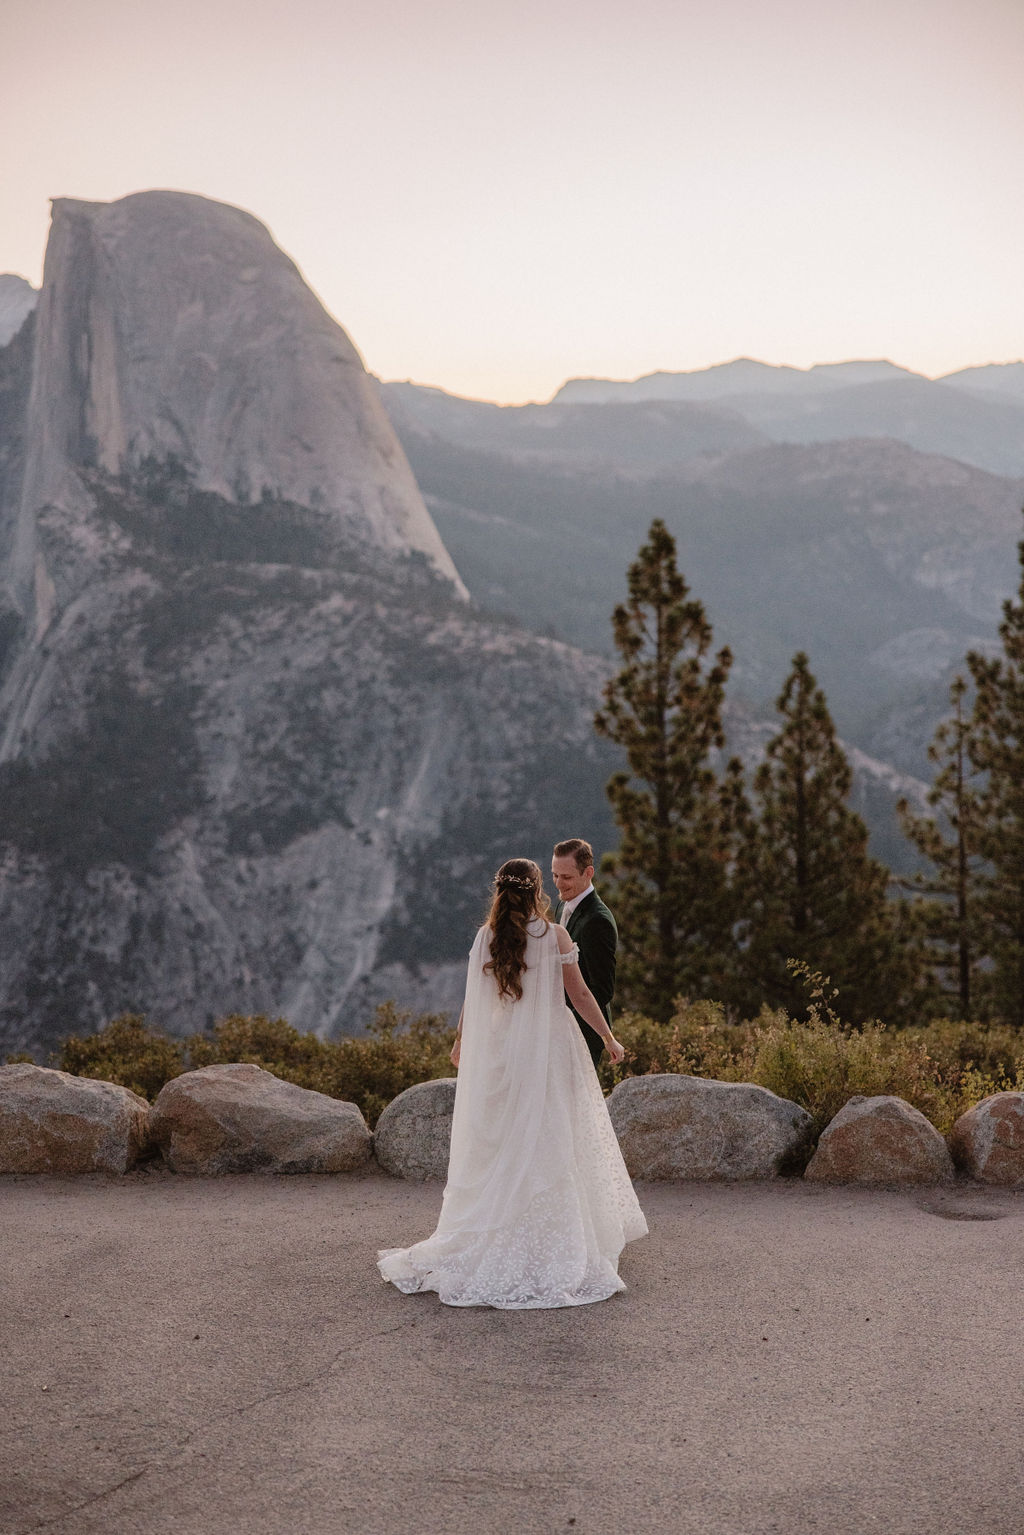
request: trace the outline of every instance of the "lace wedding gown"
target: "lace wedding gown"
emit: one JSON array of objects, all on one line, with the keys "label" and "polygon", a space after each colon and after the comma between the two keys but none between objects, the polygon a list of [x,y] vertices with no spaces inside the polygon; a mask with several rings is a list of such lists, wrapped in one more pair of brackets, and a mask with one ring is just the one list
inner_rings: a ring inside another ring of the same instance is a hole
[{"label": "lace wedding gown", "polygon": [[433,1289],[446,1304],[514,1309],[570,1306],[599,1301],[626,1287],[617,1272],[618,1257],[625,1243],[647,1234],[647,1225],[630,1182],[585,1041],[563,998],[562,963],[576,959],[578,950],[560,956],[554,929],[535,919],[529,928],[521,1001],[500,998],[494,977],[482,969],[489,956],[489,928],[479,931],[470,956],[448,1175],[439,1222],[433,1235],[409,1248],[382,1250],[377,1261],[382,1276],[406,1293]]}]

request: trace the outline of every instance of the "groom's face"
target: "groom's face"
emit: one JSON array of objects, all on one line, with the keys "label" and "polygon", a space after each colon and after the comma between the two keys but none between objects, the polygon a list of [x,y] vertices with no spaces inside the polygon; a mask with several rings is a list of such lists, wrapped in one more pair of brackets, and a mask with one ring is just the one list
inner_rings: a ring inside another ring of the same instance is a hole
[{"label": "groom's face", "polygon": [[553,858],[551,867],[552,879],[561,900],[570,901],[583,892],[590,885],[594,871],[593,865],[580,872],[572,854]]}]

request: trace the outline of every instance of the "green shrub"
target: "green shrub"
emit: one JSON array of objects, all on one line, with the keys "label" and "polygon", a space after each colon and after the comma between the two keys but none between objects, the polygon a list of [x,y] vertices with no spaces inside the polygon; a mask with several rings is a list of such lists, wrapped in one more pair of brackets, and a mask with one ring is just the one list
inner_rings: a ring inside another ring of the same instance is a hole
[{"label": "green shrub", "polygon": [[626,1060],[615,1066],[604,1054],[598,1066],[599,1079],[607,1092],[626,1077],[664,1072],[681,1073],[726,1079],[724,1074],[742,1055],[751,1037],[752,1025],[726,1022],[724,1009],[719,1003],[703,1001],[692,1003],[679,1001],[669,1023],[660,1023],[640,1013],[624,1013],[614,1020],[615,1035],[627,1050]]},{"label": "green shrub", "polygon": [[1004,1071],[1006,1064],[1024,1057],[1024,1035],[1012,1025],[996,1023],[979,1023],[940,1019],[921,1026],[909,1026],[900,1030],[900,1037],[920,1041],[934,1059],[951,1068],[958,1066],[963,1069],[976,1068],[984,1074],[997,1076]]},{"label": "green shrub", "polygon": [[152,1101],[166,1082],[185,1071],[210,1065],[238,1062],[253,1063],[288,1082],[356,1103],[372,1127],[387,1103],[405,1089],[421,1081],[454,1074],[449,1057],[455,1034],[444,1014],[413,1014],[387,1002],[378,1007],[366,1037],[325,1041],[312,1033],[301,1033],[283,1019],[233,1014],[215,1024],[210,1031],[178,1042],[149,1027],[141,1015],[122,1015],[90,1037],[66,1039],[54,1064],[70,1073],[124,1084]]},{"label": "green shrub", "polygon": [[323,1041],[313,1034],[301,1034],[284,1020],[232,1015],[216,1024],[210,1034],[195,1036],[187,1042],[191,1067],[238,1061],[251,1061],[287,1081],[357,1104],[372,1128],[384,1107],[401,1092],[418,1082],[455,1074],[449,1058],[455,1034],[445,1014],[417,1014],[399,1010],[392,1001],[379,1005],[365,1037]]},{"label": "green shrub", "polygon": [[[617,1067],[604,1055],[597,1071],[606,1093],[625,1077],[656,1072],[677,1072],[729,1081],[753,1081],[805,1107],[812,1116],[815,1136],[852,1095],[896,1094],[916,1106],[945,1134],[962,1112],[994,1091],[1024,1090],[1024,1040],[1014,1029],[946,1020],[894,1031],[875,1021],[856,1028],[841,1023],[832,1007],[834,993],[821,975],[802,971],[810,997],[807,1020],[792,1020],[785,1012],[766,1009],[753,1021],[731,1023],[718,1003],[678,1001],[667,1024],[633,1012],[616,1019],[616,1034],[629,1053]],[[123,1083],[152,1101],[164,1083],[184,1071],[212,1064],[249,1061],[287,1081],[357,1104],[372,1127],[391,1099],[415,1083],[455,1074],[448,1057],[455,1034],[445,1014],[402,1012],[392,1001],[379,1006],[366,1036],[327,1041],[295,1029],[282,1018],[233,1014],[184,1042],[170,1039],[134,1014],[121,1015],[91,1037],[66,1039],[56,1063],[71,1073]]]},{"label": "green shrub", "polygon": [[895,1030],[875,1021],[856,1027],[842,1023],[831,1006],[836,994],[825,978],[803,966],[794,966],[810,995],[806,1020],[792,1020],[785,1011],[765,1009],[752,1023],[727,1023],[723,1008],[713,1003],[678,1003],[671,1021],[663,1025],[641,1015],[626,1014],[616,1022],[616,1033],[629,1052],[626,1061],[616,1068],[605,1057],[598,1071],[606,1091],[624,1077],[654,1071],[682,1072],[721,1080],[754,1082],[801,1105],[811,1113],[815,1138],[850,1097],[889,1094],[902,1097],[921,1111],[945,1134],[962,1112],[993,1092],[1024,1089],[1024,1039],[1012,1028],[948,1021]]},{"label": "green shrub", "polygon": [[97,1033],[83,1038],[71,1036],[63,1042],[56,1064],[63,1070],[75,1075],[119,1083],[152,1101],[166,1081],[182,1073],[186,1068],[184,1047],[181,1043],[148,1026],[143,1015],[125,1013],[118,1016]]},{"label": "green shrub", "polygon": [[868,1023],[859,1028],[839,1029],[826,1018],[813,1013],[805,1022],[795,1022],[783,1014],[763,1020],[756,1029],[750,1052],[738,1074],[804,1106],[812,1116],[812,1131],[815,1137],[852,1096],[896,1095],[915,1105],[937,1124],[950,1122],[949,1083],[945,1081],[924,1047],[890,1034],[881,1023]]}]

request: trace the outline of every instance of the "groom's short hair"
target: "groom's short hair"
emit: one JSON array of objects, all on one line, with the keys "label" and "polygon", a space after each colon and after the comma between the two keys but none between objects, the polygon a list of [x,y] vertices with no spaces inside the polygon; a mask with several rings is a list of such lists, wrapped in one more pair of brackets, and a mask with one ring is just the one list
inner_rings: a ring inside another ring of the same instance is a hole
[{"label": "groom's short hair", "polygon": [[578,871],[582,873],[587,868],[593,866],[594,860],[593,849],[589,843],[579,838],[571,838],[558,842],[553,849],[553,855],[558,858],[567,857],[573,857]]}]

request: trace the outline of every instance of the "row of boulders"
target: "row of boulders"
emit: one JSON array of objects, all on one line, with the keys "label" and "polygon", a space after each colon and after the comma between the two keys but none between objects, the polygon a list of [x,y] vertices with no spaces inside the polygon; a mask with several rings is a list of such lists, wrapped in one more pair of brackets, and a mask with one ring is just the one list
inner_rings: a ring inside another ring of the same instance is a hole
[{"label": "row of boulders", "polygon": [[610,1094],[609,1111],[630,1175],[639,1178],[712,1179],[767,1179],[805,1166],[803,1176],[816,1181],[874,1185],[933,1184],[951,1181],[958,1170],[979,1181],[1024,1189],[1024,1092],[1001,1092],[985,1098],[958,1119],[947,1142],[921,1111],[896,1095],[852,1096],[823,1130],[809,1159],[812,1119],[801,1107],[757,1085],[728,1083],[665,1073],[623,1080]]},{"label": "row of boulders", "polygon": [[[141,1159],[158,1155],[173,1172],[198,1175],[252,1172],[339,1173],[363,1169],[373,1155],[384,1171],[407,1179],[443,1178],[446,1174],[456,1079],[426,1081],[403,1092],[384,1110],[372,1135],[357,1106],[290,1084],[252,1064],[218,1065],[186,1073],[165,1084],[153,1106],[127,1088],[26,1064],[0,1067],[0,1173],[123,1173]],[[883,1185],[943,1183],[960,1171],[983,1182],[1024,1189],[1024,1092],[1002,1092],[988,1097],[959,1118],[947,1143],[925,1115],[895,1096],[852,1097],[825,1128],[811,1156],[811,1117],[797,1105],[755,1084],[728,1083],[676,1074],[655,1074],[621,1081],[607,1102],[630,1176],[641,1179],[728,1180],[768,1179],[806,1167],[804,1177],[820,1181]]]},{"label": "row of boulders", "polygon": [[353,1171],[365,1165],[372,1154],[372,1136],[357,1106],[286,1082],[252,1064],[215,1065],[184,1074],[166,1083],[153,1105],[126,1087],[26,1064],[0,1067],[0,1172],[71,1174],[90,1172],[123,1173],[144,1157],[158,1154],[174,1172],[202,1175],[260,1171],[287,1173],[336,1173]]}]

